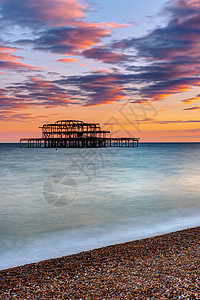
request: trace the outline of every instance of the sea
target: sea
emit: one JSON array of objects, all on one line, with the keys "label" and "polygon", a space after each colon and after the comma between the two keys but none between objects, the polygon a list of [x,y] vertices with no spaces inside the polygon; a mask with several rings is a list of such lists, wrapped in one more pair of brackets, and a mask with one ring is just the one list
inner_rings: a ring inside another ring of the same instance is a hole
[{"label": "sea", "polygon": [[8,268],[97,248],[108,245],[144,238],[200,225],[200,143],[140,143],[139,147],[85,148],[78,149],[66,148],[20,148],[18,144],[0,144],[0,269]]}]

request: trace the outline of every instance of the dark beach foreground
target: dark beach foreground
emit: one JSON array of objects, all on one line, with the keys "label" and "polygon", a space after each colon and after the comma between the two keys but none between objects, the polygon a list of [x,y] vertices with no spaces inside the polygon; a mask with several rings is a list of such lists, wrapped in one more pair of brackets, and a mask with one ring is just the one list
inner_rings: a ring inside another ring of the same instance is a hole
[{"label": "dark beach foreground", "polygon": [[5,270],[0,271],[0,299],[113,299],[200,299],[200,227],[184,230],[155,237],[110,246],[69,256],[53,259]]}]

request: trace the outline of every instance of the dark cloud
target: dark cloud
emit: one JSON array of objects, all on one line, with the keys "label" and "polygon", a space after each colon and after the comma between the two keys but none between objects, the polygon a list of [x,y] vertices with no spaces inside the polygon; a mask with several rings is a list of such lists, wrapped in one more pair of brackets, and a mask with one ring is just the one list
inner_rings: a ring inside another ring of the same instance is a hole
[{"label": "dark cloud", "polygon": [[[139,90],[135,87],[134,89],[133,82],[136,86],[140,82],[140,78],[136,75],[128,74],[127,75],[118,73],[109,73],[105,74],[96,72],[93,72],[93,74],[78,76],[72,76],[68,77],[55,81],[55,83],[61,86],[73,87],[77,97],[82,96],[84,97],[81,102],[83,106],[88,106],[97,105],[115,102],[124,100],[128,95],[132,95]],[[129,84],[132,84],[130,89]]]},{"label": "dark cloud", "polygon": [[193,133],[200,132],[200,128],[195,128],[197,129],[186,129],[182,131],[189,132]]},{"label": "dark cloud", "polygon": [[41,80],[41,79],[33,77],[23,83],[14,84],[4,89],[0,89],[0,114],[3,115],[8,116],[8,120],[12,115],[14,118],[18,115],[19,120],[20,110],[32,108],[39,106],[46,107],[52,107],[65,106],[76,103],[76,102],[71,95],[68,95],[67,91],[63,88],[49,81]]},{"label": "dark cloud", "polygon": [[0,0],[1,16],[1,23],[12,25],[17,25],[29,27],[36,29],[42,26],[49,26],[59,24],[59,25],[68,23],[78,18],[79,19],[83,18],[86,7],[80,4],[75,0],[71,0],[67,2],[64,0],[30,0],[26,1],[22,0]]},{"label": "dark cloud", "polygon": [[17,43],[32,43],[34,48],[36,49],[54,52],[55,53],[70,54],[74,52],[74,54],[78,54],[77,51],[88,47],[101,41],[102,38],[108,35],[108,31],[105,29],[92,24],[86,27],[79,24],[78,26],[64,27],[58,27],[52,28],[42,32],[39,37],[34,40],[21,40]]},{"label": "dark cloud", "polygon": [[200,29],[200,8],[195,1],[188,1],[182,0],[180,1],[174,1],[174,5],[168,6],[167,5],[166,10],[170,15],[170,19],[167,25],[161,28],[157,28],[145,36],[138,38],[134,38],[126,39],[113,43],[113,49],[124,50],[132,50],[137,51],[138,62],[139,61],[143,60],[143,65],[141,64],[137,67],[128,65],[127,70],[136,72],[147,86],[141,89],[141,94],[155,100],[160,100],[171,94],[183,91],[189,89],[191,85],[199,85],[200,80],[199,79],[200,71],[199,67],[200,63],[199,51]]},{"label": "dark cloud", "polygon": [[200,106],[196,106],[192,107],[183,109],[184,110],[199,110],[200,108]]},{"label": "dark cloud", "polygon": [[125,55],[121,53],[112,51],[112,49],[108,47],[98,46],[99,47],[95,47],[88,49],[84,50],[81,54],[87,58],[92,59],[100,60],[105,63],[116,63],[124,61],[129,61],[133,58],[129,55]]},{"label": "dark cloud", "polygon": [[52,81],[39,78],[31,77],[27,80],[25,82],[13,84],[4,89],[0,90],[0,100],[2,109],[24,109],[29,107],[40,106],[51,107],[71,105],[76,104],[84,106],[89,106],[110,103],[124,100],[127,95],[135,93],[138,89],[129,88],[128,84],[134,80],[131,75],[125,75],[114,73],[98,73],[96,70],[93,74],[81,76],[71,76],[57,80]]},{"label": "dark cloud", "polygon": [[166,120],[158,121],[160,120],[151,119],[147,118],[147,119],[140,120],[140,122],[149,122],[151,123],[164,125],[169,124],[178,124],[193,123],[200,123],[200,120]]}]

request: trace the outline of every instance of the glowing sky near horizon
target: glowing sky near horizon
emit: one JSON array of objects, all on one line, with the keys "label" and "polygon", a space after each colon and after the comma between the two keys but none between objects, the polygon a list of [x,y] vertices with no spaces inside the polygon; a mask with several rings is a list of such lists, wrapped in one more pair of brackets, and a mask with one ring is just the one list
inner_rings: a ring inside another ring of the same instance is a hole
[{"label": "glowing sky near horizon", "polygon": [[200,24],[200,0],[176,0],[164,1],[160,0],[146,1],[126,0],[122,1],[114,0],[26,0],[0,0],[0,76],[1,80],[0,93],[0,142],[18,142],[21,137],[40,137],[40,131],[39,126],[62,119],[72,119],[90,122],[99,122],[115,136],[130,136],[140,137],[142,141],[200,141],[200,135]]}]

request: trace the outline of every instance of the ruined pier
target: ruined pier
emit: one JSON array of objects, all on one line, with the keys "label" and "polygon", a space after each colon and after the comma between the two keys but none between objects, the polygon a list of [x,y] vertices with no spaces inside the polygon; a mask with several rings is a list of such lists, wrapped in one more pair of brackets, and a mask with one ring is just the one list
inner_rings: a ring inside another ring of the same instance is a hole
[{"label": "ruined pier", "polygon": [[42,148],[40,147],[49,148],[74,148],[97,147],[138,147],[139,142],[139,138],[132,138],[134,137],[126,138],[116,138],[106,137],[111,131],[102,130],[99,123],[86,123],[82,121],[70,120],[61,120],[51,124],[45,124],[41,127],[42,131],[42,138],[20,138],[20,147],[27,147]]}]

